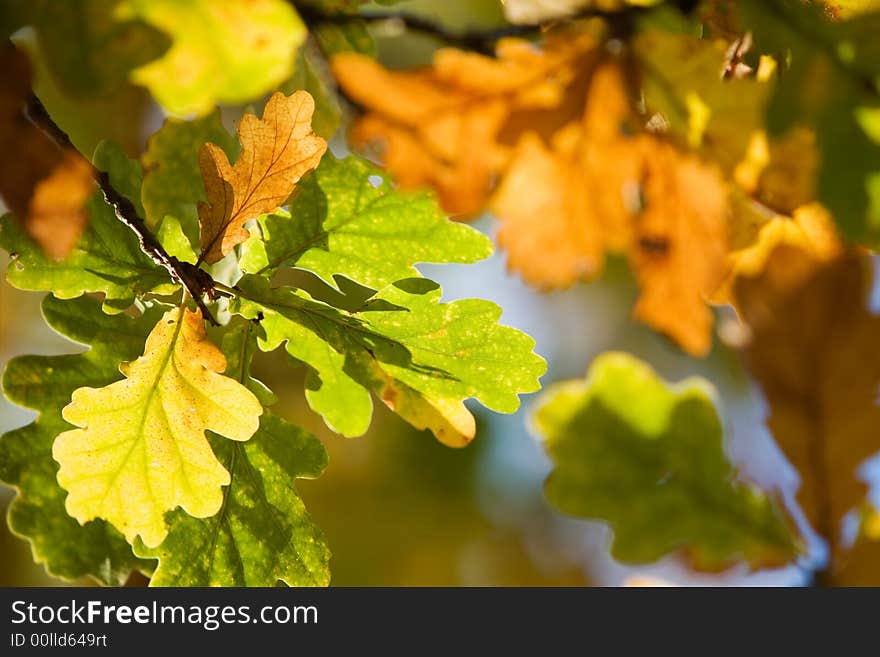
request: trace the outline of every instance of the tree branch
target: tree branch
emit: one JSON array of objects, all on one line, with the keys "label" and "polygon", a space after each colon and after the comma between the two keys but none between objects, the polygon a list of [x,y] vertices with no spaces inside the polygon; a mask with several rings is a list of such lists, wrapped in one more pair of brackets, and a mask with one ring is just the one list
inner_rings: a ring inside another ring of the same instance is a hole
[{"label": "tree branch", "polygon": [[[215,283],[207,272],[187,262],[183,262],[168,254],[152,233],[138,214],[132,202],[117,190],[112,184],[108,173],[92,167],[94,180],[98,185],[107,203],[113,207],[117,218],[136,234],[141,250],[157,264],[165,269],[174,281],[180,284],[187,290],[202,313],[203,317],[213,325],[218,325],[203,299],[204,295],[213,296]],[[43,104],[35,94],[31,94],[26,109],[27,117],[41,129],[60,147],[66,149],[77,150],[66,133],[51,117]]]},{"label": "tree branch", "polygon": [[540,29],[540,25],[513,25],[493,30],[480,30],[452,31],[431,18],[407,12],[372,12],[364,14],[352,13],[328,13],[314,7],[293,2],[298,13],[310,29],[319,24],[327,24],[344,26],[356,21],[362,21],[370,25],[397,25],[408,31],[431,37],[447,45],[491,55],[494,51],[494,43],[499,39],[510,36],[521,36],[533,33]]},{"label": "tree branch", "polygon": [[[396,24],[408,31],[428,36],[448,45],[493,56],[495,42],[506,37],[533,35],[556,23],[587,18],[603,18],[613,23],[622,21],[629,22],[634,15],[647,12],[650,8],[633,5],[616,11],[610,11],[593,8],[584,9],[572,15],[536,23],[508,25],[488,30],[472,30],[454,31],[434,19],[425,16],[404,11],[400,12],[336,13],[325,12],[314,6],[289,0],[310,29],[319,24],[346,25],[354,21],[363,21],[370,25]],[[668,3],[686,14],[692,12],[697,3],[692,0],[675,0]]]}]

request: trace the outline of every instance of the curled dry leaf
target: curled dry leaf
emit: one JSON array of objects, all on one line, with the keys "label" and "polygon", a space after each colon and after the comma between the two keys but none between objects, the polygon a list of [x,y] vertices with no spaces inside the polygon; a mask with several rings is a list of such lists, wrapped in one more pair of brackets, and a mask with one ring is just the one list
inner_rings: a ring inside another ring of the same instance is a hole
[{"label": "curled dry leaf", "polygon": [[273,211],[285,203],[294,191],[297,182],[308,172],[317,166],[327,147],[326,141],[312,132],[311,121],[315,106],[312,97],[306,91],[298,91],[289,96],[279,93],[273,94],[265,108],[262,120],[251,114],[244,115],[238,128],[242,149],[233,167],[224,152],[217,144],[204,144],[200,153],[200,165],[208,202],[200,202],[198,208],[201,233],[200,239],[202,252],[200,260],[210,264],[219,261],[235,247],[250,236],[243,226],[249,220]]},{"label": "curled dry leaf", "polygon": [[764,271],[771,256],[778,247],[785,245],[803,250],[806,254],[820,262],[832,261],[844,253],[844,247],[828,213],[823,207],[817,204],[811,204],[796,209],[791,217],[783,216],[776,216],[768,220],[758,229],[757,236],[745,247],[731,251],[728,255],[728,272],[725,280],[712,298],[713,303],[723,304],[733,302],[732,288],[736,280],[742,277],[752,277],[760,275]]},{"label": "curled dry leaf", "polygon": [[59,259],[68,254],[77,242],[88,220],[85,206],[94,188],[92,167],[76,150],[59,146],[27,118],[25,109],[31,94],[31,69],[26,56],[12,45],[6,45],[0,54],[0,67],[4,71],[0,87],[0,150],[4,155],[0,169],[0,195],[7,206],[48,256]]}]

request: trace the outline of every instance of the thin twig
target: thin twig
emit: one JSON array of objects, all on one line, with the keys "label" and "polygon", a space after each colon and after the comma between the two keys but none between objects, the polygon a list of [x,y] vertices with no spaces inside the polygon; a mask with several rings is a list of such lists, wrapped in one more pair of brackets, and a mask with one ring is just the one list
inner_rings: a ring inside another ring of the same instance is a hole
[{"label": "thin twig", "polygon": [[[207,272],[189,263],[181,261],[167,253],[138,214],[132,202],[114,187],[107,172],[92,167],[94,180],[98,185],[107,203],[113,207],[117,218],[136,234],[141,250],[157,264],[165,269],[173,279],[186,289],[202,313],[203,317],[213,325],[218,325],[203,299],[204,295],[213,296],[214,290],[214,281]],[[26,110],[28,118],[41,129],[61,148],[76,150],[67,134],[51,117],[43,104],[35,94],[31,94]]]}]

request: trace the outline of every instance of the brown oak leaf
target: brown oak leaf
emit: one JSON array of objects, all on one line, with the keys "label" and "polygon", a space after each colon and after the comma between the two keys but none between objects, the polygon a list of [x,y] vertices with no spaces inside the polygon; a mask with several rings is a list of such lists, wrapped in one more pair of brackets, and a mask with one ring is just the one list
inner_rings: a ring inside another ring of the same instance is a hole
[{"label": "brown oak leaf", "polygon": [[876,348],[880,318],[871,313],[867,304],[872,278],[871,262],[867,256],[849,251],[830,261],[816,256],[803,248],[782,244],[771,253],[761,274],[739,277],[734,286],[734,303],[752,336],[745,352],[747,364],[762,388],[770,407],[768,425],[777,443],[800,475],[801,482],[797,498],[810,524],[830,544],[832,569],[838,569],[847,559],[841,528],[844,516],[865,504],[867,488],[857,472],[862,463],[880,449],[880,408],[877,404],[877,391],[880,384],[880,357]]},{"label": "brown oak leaf", "polygon": [[27,117],[26,108],[31,96],[31,69],[27,56],[9,43],[0,54],[0,69],[4,70],[0,84],[0,152],[4,153],[0,165],[0,195],[7,206],[47,255],[58,260],[67,255],[77,242],[88,220],[85,204],[94,190],[92,165],[73,148],[59,146]]},{"label": "brown oak leaf", "polygon": [[296,183],[308,172],[317,166],[327,147],[326,141],[312,131],[311,121],[315,106],[311,95],[303,90],[287,96],[277,91],[268,101],[261,120],[252,114],[245,114],[237,128],[242,150],[233,167],[223,150],[215,144],[207,143],[200,150],[200,165],[208,202],[200,202],[198,208],[201,233],[201,262],[216,263],[249,236],[243,226],[249,220],[273,211],[285,203],[295,190]]}]

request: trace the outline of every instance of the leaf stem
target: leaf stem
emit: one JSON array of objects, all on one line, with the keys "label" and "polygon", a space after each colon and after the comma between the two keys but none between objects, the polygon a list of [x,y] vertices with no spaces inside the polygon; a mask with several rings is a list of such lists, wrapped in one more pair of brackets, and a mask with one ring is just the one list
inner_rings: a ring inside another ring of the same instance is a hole
[{"label": "leaf stem", "polygon": [[234,287],[231,287],[221,283],[214,281],[213,284],[214,291],[223,295],[230,297],[238,298],[242,296],[241,291]]},{"label": "leaf stem", "polygon": [[[212,297],[216,284],[207,272],[189,263],[181,261],[167,253],[139,215],[132,202],[114,187],[107,172],[98,169],[92,166],[93,177],[100,189],[106,202],[113,208],[118,219],[136,233],[141,251],[157,264],[165,269],[174,281],[182,285],[189,293],[205,318],[214,326],[219,325],[202,298],[207,295]],[[67,134],[52,118],[39,98],[32,93],[27,104],[26,111],[27,117],[60,147],[78,152]]]}]

